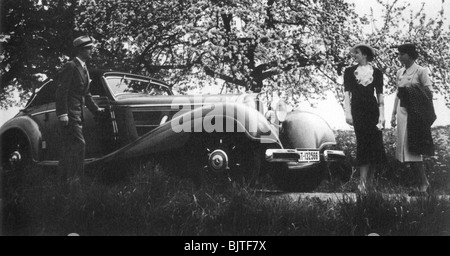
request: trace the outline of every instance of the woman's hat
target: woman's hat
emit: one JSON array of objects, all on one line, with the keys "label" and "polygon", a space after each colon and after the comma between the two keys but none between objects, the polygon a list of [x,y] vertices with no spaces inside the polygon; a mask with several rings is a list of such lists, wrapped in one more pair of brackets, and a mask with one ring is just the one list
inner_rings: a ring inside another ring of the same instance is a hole
[{"label": "woman's hat", "polygon": [[353,53],[356,49],[356,48],[360,47],[364,47],[369,49],[373,55],[374,57],[376,54],[376,49],[374,48],[369,45],[365,44],[358,44],[354,46],[351,50]]},{"label": "woman's hat", "polygon": [[418,54],[418,52],[415,45],[411,43],[408,43],[404,44],[391,47],[393,48],[397,48],[399,52],[408,54],[410,56],[414,58],[417,58]]},{"label": "woman's hat", "polygon": [[87,36],[80,36],[73,40],[73,43],[74,47],[79,48],[92,47],[94,46],[94,42],[91,37]]}]

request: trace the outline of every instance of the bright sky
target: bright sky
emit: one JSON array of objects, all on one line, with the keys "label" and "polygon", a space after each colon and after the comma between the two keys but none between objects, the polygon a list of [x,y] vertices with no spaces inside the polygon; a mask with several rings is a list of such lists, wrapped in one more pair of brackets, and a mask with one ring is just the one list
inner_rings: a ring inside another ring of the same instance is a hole
[{"label": "bright sky", "polygon": [[[405,17],[408,17],[411,11],[415,12],[419,11],[423,3],[425,3],[424,10],[428,17],[437,17],[442,5],[444,6],[444,13],[447,17],[450,12],[450,0],[398,0],[397,6],[410,5],[404,12]],[[372,9],[374,13],[375,19],[378,21],[382,21],[382,13],[383,7],[375,0],[345,0],[349,3],[354,3],[357,13],[361,14],[365,14],[369,15]],[[395,0],[382,0],[383,2],[392,4]],[[446,23],[448,28],[450,21],[447,19]]]}]

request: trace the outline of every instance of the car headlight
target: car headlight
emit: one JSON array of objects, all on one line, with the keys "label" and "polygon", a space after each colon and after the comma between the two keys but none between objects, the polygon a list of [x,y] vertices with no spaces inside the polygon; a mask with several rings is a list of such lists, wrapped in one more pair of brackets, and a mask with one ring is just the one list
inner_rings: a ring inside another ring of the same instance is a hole
[{"label": "car headlight", "polygon": [[282,100],[280,98],[275,104],[274,108],[277,119],[281,122],[283,122],[287,119],[286,118],[288,112],[286,103]]},{"label": "car headlight", "polygon": [[257,107],[255,99],[252,95],[245,95],[243,101],[243,103],[247,106],[251,108],[257,109]]}]

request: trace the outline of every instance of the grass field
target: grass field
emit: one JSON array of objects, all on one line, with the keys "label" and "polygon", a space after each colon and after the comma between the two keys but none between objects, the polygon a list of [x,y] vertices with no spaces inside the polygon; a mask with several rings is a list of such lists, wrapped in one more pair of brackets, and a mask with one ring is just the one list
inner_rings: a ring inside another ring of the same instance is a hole
[{"label": "grass field", "polygon": [[[388,163],[382,167],[377,175],[377,192],[366,195],[359,195],[356,201],[342,200],[337,202],[310,200],[293,202],[287,199],[267,197],[255,192],[249,187],[232,184],[218,191],[218,187],[206,186],[197,190],[190,180],[169,175],[160,164],[150,161],[146,169],[135,170],[129,178],[118,183],[106,184],[91,177],[84,182],[81,190],[71,193],[56,184],[56,175],[45,173],[38,169],[32,171],[23,182],[23,186],[6,191],[3,195],[2,222],[2,235],[66,235],[73,232],[82,235],[213,235],[272,235],[276,236],[297,235],[364,235],[375,233],[383,236],[406,235],[450,235],[450,202],[436,198],[435,194],[449,194],[449,165],[450,134],[449,127],[440,127],[433,130],[437,154],[425,160],[433,192],[430,197],[408,202],[404,200],[393,201],[384,199],[379,192],[398,193],[408,192],[413,186],[413,177],[406,167],[393,160],[394,138],[391,131],[385,131],[386,148],[389,158]],[[349,181],[325,180],[317,190],[327,192],[349,192],[357,181],[357,171]],[[338,144],[345,150],[348,155],[346,162],[351,165],[354,160],[354,133],[347,131],[337,131]]]},{"label": "grass field", "polygon": [[[380,190],[384,192],[403,193],[411,190],[417,184],[414,175],[407,165],[401,163],[395,159],[396,138],[396,134],[395,130],[390,129],[383,131],[383,139],[387,156],[387,164],[380,166],[376,175]],[[435,156],[424,156],[424,163],[429,180],[431,184],[430,188],[434,193],[443,194],[450,194],[450,126],[445,126],[441,127],[436,127],[432,129],[432,135],[435,147]],[[344,150],[346,157],[345,163],[349,166],[354,166],[356,154],[356,139],[353,131],[336,131],[336,138],[339,148]],[[348,186],[342,186],[338,187],[333,187],[333,189],[344,190],[348,189]],[[353,176],[357,177],[358,173],[355,171]]]}]

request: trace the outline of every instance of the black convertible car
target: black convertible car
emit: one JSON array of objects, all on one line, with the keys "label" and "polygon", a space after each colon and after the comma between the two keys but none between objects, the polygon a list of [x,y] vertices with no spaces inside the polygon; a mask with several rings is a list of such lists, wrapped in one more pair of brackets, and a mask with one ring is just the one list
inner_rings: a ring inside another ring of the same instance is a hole
[{"label": "black convertible car", "polygon": [[[301,111],[287,112],[282,101],[278,103],[280,107],[268,112],[261,102],[258,94],[220,95],[174,95],[170,86],[151,78],[127,73],[108,71],[91,71],[91,94],[98,105],[106,109],[105,115],[95,117],[86,108],[84,129],[86,144],[86,165],[97,164],[105,164],[143,158],[152,155],[169,155],[180,168],[194,165],[194,172],[214,176],[232,177],[237,174],[253,178],[268,172],[279,189],[294,191],[310,191],[318,186],[329,163],[343,159],[345,153],[335,148],[336,143],[333,131],[324,119],[313,113]],[[35,90],[26,107],[0,128],[2,172],[13,172],[28,165],[56,166],[60,144],[58,140],[58,123],[55,110],[55,82],[50,80]]]}]

